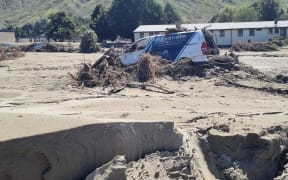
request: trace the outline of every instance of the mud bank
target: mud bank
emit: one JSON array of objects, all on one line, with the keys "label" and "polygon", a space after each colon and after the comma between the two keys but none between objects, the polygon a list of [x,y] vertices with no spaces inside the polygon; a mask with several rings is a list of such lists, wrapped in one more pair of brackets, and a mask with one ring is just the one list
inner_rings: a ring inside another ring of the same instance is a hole
[{"label": "mud bank", "polygon": [[275,130],[275,127],[270,127],[272,128],[266,129],[259,133],[235,134],[229,134],[215,130],[210,130],[206,137],[200,139],[200,143],[210,170],[214,174],[216,178],[228,180],[233,179],[237,179],[241,180],[248,179],[260,180],[267,179],[283,179],[287,178],[287,155],[288,149],[287,132],[287,128],[281,127]]},{"label": "mud bank", "polygon": [[83,179],[96,168],[108,162],[118,155],[125,155],[127,161],[137,160],[145,155],[158,151],[168,150],[173,151],[178,149],[182,143],[182,136],[174,128],[174,122],[162,123],[123,123],[101,124],[95,124],[64,131],[31,137],[20,139],[12,140],[0,143],[0,180],[7,180],[11,179],[16,180],[32,180],[43,179],[50,180],[65,179]]}]

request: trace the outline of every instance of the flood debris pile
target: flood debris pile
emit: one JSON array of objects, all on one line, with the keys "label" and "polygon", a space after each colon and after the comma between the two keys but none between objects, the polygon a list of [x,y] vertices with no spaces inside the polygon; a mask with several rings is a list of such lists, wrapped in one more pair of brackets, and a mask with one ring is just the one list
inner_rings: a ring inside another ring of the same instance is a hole
[{"label": "flood debris pile", "polygon": [[278,46],[271,42],[266,42],[264,43],[238,43],[232,46],[232,49],[235,51],[250,51],[259,52],[274,51],[278,51]]},{"label": "flood debris pile", "polygon": [[282,75],[284,74],[280,74],[275,76],[275,80],[280,83],[284,83],[282,84],[288,83],[288,76]]},{"label": "flood debris pile", "polygon": [[242,43],[238,43],[232,46],[232,49],[235,51],[251,51],[258,52],[275,51],[279,51],[279,49],[277,48],[288,45],[288,38],[273,38],[268,41],[269,42],[258,43],[254,42]]},{"label": "flood debris pile", "polygon": [[121,64],[120,60],[120,56],[121,50],[119,49],[112,48],[108,51],[99,59],[93,64],[92,65],[86,64],[84,64],[82,69],[78,72],[75,78],[77,81],[79,85],[83,85],[87,87],[104,86],[119,86],[124,83],[127,82],[132,81],[133,76],[132,78],[128,72],[130,71],[129,68],[124,68]]},{"label": "flood debris pile", "polygon": [[151,60],[150,56],[147,54],[145,54],[141,59],[137,65],[137,73],[138,81],[141,82],[145,82],[150,80],[154,80],[155,76],[155,67],[152,61]]},{"label": "flood debris pile", "polygon": [[[84,64],[82,69],[72,78],[76,81],[78,86],[93,87],[113,87],[111,93],[117,93],[121,91],[125,88],[138,88],[150,91],[171,94],[175,92],[164,87],[157,85],[155,79],[165,77],[169,77],[175,80],[181,80],[185,77],[192,77],[194,76],[207,79],[215,78],[215,86],[223,86],[248,89],[282,95],[288,95],[288,90],[286,86],[287,82],[287,77],[281,74],[273,78],[263,73],[258,70],[243,63],[239,63],[238,55],[232,52],[228,52],[223,55],[215,55],[209,57],[209,62],[205,63],[194,63],[189,59],[185,59],[175,62],[168,61],[149,54],[143,54],[137,63],[129,66],[122,65],[120,59],[121,50],[112,48],[107,52],[98,60],[93,65]],[[260,85],[256,81],[261,82]],[[247,84],[248,81],[252,83]]]},{"label": "flood debris pile", "polygon": [[24,51],[23,53],[20,47],[4,47],[0,46],[0,62],[1,60],[5,60],[12,59],[22,57],[25,55]]},{"label": "flood debris pile", "polygon": [[280,47],[285,46],[287,46],[288,44],[288,38],[278,37],[280,38],[273,38],[268,41],[270,42],[274,44],[275,44]]},{"label": "flood debris pile", "polygon": [[227,54],[223,56],[216,56],[212,59],[211,63],[207,63],[197,64],[192,62],[191,59],[184,59],[180,61],[174,62],[168,61],[160,58],[160,57],[147,54],[143,54],[140,60],[135,64],[129,66],[125,66],[121,64],[120,57],[121,50],[119,49],[112,48],[106,52],[103,56],[92,65],[84,64],[82,69],[77,73],[74,79],[77,81],[78,85],[83,85],[87,87],[104,86],[104,87],[111,86],[119,86],[135,82],[141,82],[139,83],[149,82],[153,83],[154,79],[157,77],[169,76],[173,78],[178,80],[182,77],[187,76],[194,76],[205,77],[207,72],[212,68],[218,67],[219,70],[230,69],[234,67],[234,65],[238,63],[238,57],[231,53]]}]

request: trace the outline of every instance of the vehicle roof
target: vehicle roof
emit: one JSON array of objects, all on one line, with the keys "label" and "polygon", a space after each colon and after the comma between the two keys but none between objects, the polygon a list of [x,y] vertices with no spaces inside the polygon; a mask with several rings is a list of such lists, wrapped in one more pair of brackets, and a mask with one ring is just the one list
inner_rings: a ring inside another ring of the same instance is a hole
[{"label": "vehicle roof", "polygon": [[172,35],[182,34],[194,32],[195,34],[195,32],[202,33],[202,31],[200,30],[196,30],[192,31],[189,31],[177,32],[166,34],[162,35],[164,34],[160,34],[151,36],[147,36],[143,38],[139,39],[132,44],[134,44],[144,39],[151,39],[155,37],[159,37],[163,36]]}]

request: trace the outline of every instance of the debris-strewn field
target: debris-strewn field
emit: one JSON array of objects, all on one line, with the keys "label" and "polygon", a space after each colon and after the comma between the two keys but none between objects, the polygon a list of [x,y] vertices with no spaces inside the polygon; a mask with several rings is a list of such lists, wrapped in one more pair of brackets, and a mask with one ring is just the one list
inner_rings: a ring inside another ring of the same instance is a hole
[{"label": "debris-strewn field", "polygon": [[288,86],[287,82],[288,70],[288,48],[284,47],[274,52],[237,52],[236,56],[228,54],[215,58],[211,64],[197,67],[186,60],[171,64],[150,55],[145,55],[139,63],[130,67],[122,67],[112,55],[118,53],[113,51],[105,54],[53,53],[27,52],[25,56],[17,59],[0,61],[0,179],[30,179],[109,179],[212,179],[287,179],[288,167]]}]

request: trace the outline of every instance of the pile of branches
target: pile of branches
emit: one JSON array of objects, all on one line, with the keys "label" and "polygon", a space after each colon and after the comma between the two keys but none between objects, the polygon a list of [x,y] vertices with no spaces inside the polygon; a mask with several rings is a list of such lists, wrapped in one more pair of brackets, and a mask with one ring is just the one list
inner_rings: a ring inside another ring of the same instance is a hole
[{"label": "pile of branches", "polygon": [[99,59],[92,65],[88,64],[84,64],[82,69],[77,73],[75,77],[73,77],[78,83],[78,85],[83,85],[87,87],[104,86],[104,87],[111,86],[117,87],[127,83],[136,82],[144,82],[153,81],[156,75],[159,75],[157,69],[160,68],[160,63],[164,63],[168,64],[168,61],[163,60],[158,57],[148,54],[144,54],[141,58],[137,63],[133,65],[127,66],[122,65],[120,59],[121,49],[111,48]]},{"label": "pile of branches", "polygon": [[3,60],[13,59],[21,57],[23,57],[25,54],[20,47],[4,47],[0,46],[0,61]]},{"label": "pile of branches", "polygon": [[130,78],[128,71],[127,73],[120,62],[120,52],[122,52],[118,49],[112,48],[108,51],[99,59],[93,64],[92,65],[88,64],[84,64],[82,69],[79,71],[74,79],[77,80],[77,81],[79,85],[83,85],[87,87],[104,86],[116,86],[120,84],[131,80],[131,76]]},{"label": "pile of branches", "polygon": [[278,51],[278,46],[275,44],[271,42],[267,42],[263,43],[238,43],[232,46],[232,50],[237,51],[246,51],[261,52],[274,51]]},{"label": "pile of branches", "polygon": [[273,38],[268,41],[280,47],[287,46],[288,44],[288,38],[285,38],[282,37],[278,38]]},{"label": "pile of branches", "polygon": [[[73,77],[76,81],[79,86],[93,87],[97,86],[104,87],[110,86],[117,87],[137,82],[138,83],[150,82],[153,83],[155,78],[158,77],[169,76],[177,80],[181,79],[181,77],[192,76],[205,77],[207,70],[213,68],[215,64],[219,63],[219,66],[223,65],[223,69],[228,69],[222,64],[233,64],[237,63],[238,56],[226,55],[225,57],[219,56],[218,58],[214,58],[212,64],[206,63],[200,64],[198,63],[196,64],[191,61],[191,59],[183,59],[176,62],[172,62],[150,54],[143,54],[140,59],[137,63],[129,66],[125,66],[121,64],[120,55],[122,50],[118,49],[112,48],[107,52],[98,60],[92,65],[88,64],[84,64],[82,69]],[[229,66],[230,69],[234,66]]]},{"label": "pile of branches", "polygon": [[254,43],[250,42],[246,43],[238,43],[233,46],[232,45],[232,50],[237,51],[250,51],[259,52],[272,51],[276,51],[280,50],[277,48],[281,47],[286,46],[288,45],[288,38],[272,38],[271,40],[270,38],[268,42],[260,43]]}]

